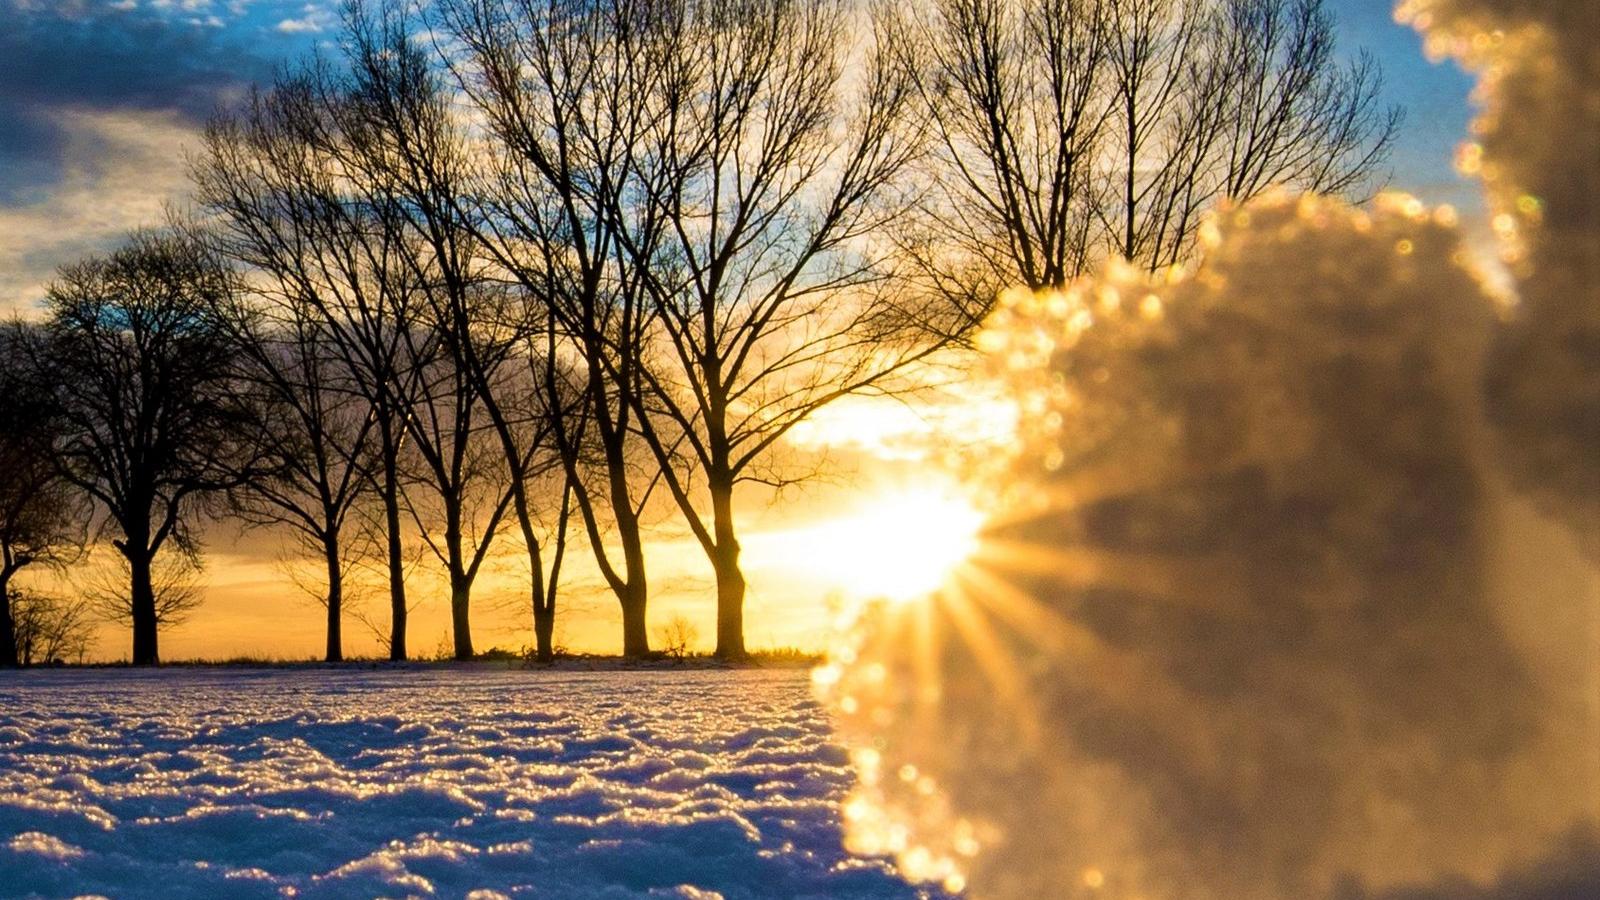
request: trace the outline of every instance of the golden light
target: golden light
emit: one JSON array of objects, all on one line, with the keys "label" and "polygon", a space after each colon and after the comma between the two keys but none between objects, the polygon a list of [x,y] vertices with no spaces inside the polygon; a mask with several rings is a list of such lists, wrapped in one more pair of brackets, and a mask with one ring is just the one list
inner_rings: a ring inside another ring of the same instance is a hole
[{"label": "golden light", "polygon": [[956,568],[978,549],[977,535],[986,517],[967,499],[952,489],[937,487],[902,488],[875,496],[841,516],[785,534],[786,551],[822,580],[856,599],[884,598],[898,603],[917,599],[939,588]]}]

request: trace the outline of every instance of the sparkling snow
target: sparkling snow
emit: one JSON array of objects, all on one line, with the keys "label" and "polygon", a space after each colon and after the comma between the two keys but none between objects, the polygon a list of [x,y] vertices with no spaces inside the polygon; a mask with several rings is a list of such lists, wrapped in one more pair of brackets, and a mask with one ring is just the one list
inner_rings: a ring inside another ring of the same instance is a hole
[{"label": "sparkling snow", "polygon": [[454,670],[184,670],[145,672],[114,670],[34,671],[0,676],[0,896],[245,897],[439,896],[444,897],[916,897],[885,861],[850,857],[840,847],[839,802],[852,776],[801,671],[490,672]]}]

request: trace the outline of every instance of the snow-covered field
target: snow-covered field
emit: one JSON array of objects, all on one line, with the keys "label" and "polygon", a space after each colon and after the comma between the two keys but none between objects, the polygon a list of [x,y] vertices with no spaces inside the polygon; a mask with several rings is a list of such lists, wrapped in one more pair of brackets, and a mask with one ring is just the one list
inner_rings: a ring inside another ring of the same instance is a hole
[{"label": "snow-covered field", "polygon": [[111,897],[632,897],[903,897],[917,894],[880,861],[852,858],[841,849],[838,803],[852,776],[801,671],[488,672],[459,670],[159,670],[37,671],[0,675],[0,896],[13,897],[101,894]]}]

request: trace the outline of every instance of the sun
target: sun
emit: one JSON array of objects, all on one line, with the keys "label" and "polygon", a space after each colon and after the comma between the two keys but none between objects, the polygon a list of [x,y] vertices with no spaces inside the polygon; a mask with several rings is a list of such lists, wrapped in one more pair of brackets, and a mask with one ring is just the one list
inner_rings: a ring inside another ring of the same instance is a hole
[{"label": "sun", "polygon": [[792,550],[805,554],[805,562],[816,575],[856,599],[886,599],[897,603],[919,599],[941,587],[952,572],[978,550],[978,533],[986,517],[956,490],[940,487],[900,488],[874,496],[851,510],[793,535]]}]

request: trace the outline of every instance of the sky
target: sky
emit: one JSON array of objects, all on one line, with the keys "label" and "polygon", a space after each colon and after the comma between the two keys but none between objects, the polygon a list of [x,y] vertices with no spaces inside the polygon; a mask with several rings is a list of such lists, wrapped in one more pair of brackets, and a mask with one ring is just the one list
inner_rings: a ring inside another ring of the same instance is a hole
[{"label": "sky", "polygon": [[0,0],[0,309],[35,304],[55,267],[114,243],[131,228],[160,222],[165,203],[181,198],[185,185],[183,154],[208,115],[238,98],[250,83],[266,81],[280,62],[308,51],[336,21],[328,4],[285,0]]},{"label": "sky", "polygon": [[[0,308],[30,306],[57,266],[113,243],[130,228],[160,222],[164,203],[182,198],[185,180],[183,154],[211,112],[237,99],[250,84],[269,80],[274,68],[332,38],[337,26],[337,0],[0,0]],[[1345,51],[1365,46],[1379,58],[1387,74],[1387,98],[1407,108],[1408,118],[1394,157],[1394,185],[1435,201],[1472,206],[1471,191],[1449,166],[1453,151],[1469,120],[1468,79],[1450,65],[1424,61],[1416,34],[1392,21],[1387,0],[1331,0]]]},{"label": "sky", "polygon": [[[186,193],[185,156],[206,119],[287,63],[333,38],[338,26],[334,0],[0,0],[0,311],[35,309],[55,268],[113,245],[132,228],[160,224],[167,204],[182,203]],[[1451,65],[1426,62],[1415,33],[1393,22],[1386,0],[1331,0],[1346,53],[1364,46],[1378,58],[1386,73],[1386,99],[1405,107],[1408,115],[1393,157],[1392,187],[1472,213],[1480,207],[1471,186],[1455,174],[1450,163],[1471,117],[1468,78]],[[306,599],[293,599],[274,540],[223,533],[213,537],[207,572],[208,605],[193,621],[163,637],[163,657],[223,656],[241,653],[308,657],[321,646],[318,612]],[[750,645],[813,645],[833,584],[815,559],[841,550],[814,545],[816,522],[857,513],[848,498],[861,495],[859,486],[828,482],[772,505],[763,499],[749,508]],[[919,505],[939,502],[916,473],[918,464],[877,447],[857,429],[882,428],[882,414],[833,416],[794,452],[806,453],[841,444],[855,476]],[[657,589],[656,622],[678,611],[695,619],[706,639],[712,634],[707,575],[695,547],[658,541],[652,556]],[[526,642],[525,602],[509,572],[483,590],[480,646]],[[615,605],[578,573],[568,642],[576,649],[611,649]],[[426,601],[414,615],[412,649],[427,652],[443,639],[444,604]],[[126,653],[125,636],[108,629],[95,655],[113,658]],[[350,625],[348,653],[375,652],[359,625]]]}]

